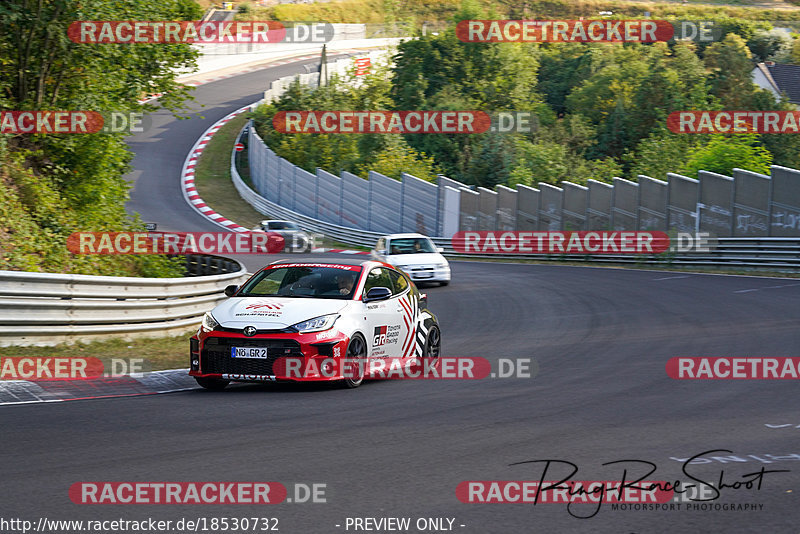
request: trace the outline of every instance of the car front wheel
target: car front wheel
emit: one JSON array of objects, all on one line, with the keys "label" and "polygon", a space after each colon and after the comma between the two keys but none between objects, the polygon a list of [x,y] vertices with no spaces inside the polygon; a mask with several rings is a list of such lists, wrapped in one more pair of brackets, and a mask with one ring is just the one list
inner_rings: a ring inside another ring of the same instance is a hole
[{"label": "car front wheel", "polygon": [[441,336],[438,327],[432,326],[428,333],[425,346],[423,357],[428,361],[430,366],[435,366],[438,362],[440,356],[441,346]]},{"label": "car front wheel", "polygon": [[363,381],[366,371],[366,367],[367,347],[364,338],[359,334],[355,334],[349,342],[343,366],[343,372],[345,376],[343,381],[343,385],[348,388],[355,388],[360,386]]},{"label": "car front wheel", "polygon": [[416,366],[418,370],[424,373],[428,372],[428,370],[436,368],[439,362],[441,347],[441,337],[440,332],[437,326],[432,326],[428,333],[422,353],[422,358],[418,359]]}]

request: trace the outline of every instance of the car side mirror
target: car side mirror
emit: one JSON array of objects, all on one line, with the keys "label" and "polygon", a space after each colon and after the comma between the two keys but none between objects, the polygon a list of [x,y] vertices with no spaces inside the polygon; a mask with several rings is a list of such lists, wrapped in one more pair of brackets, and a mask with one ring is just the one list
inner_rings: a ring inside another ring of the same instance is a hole
[{"label": "car side mirror", "polygon": [[368,291],[366,296],[361,300],[364,302],[370,302],[384,300],[388,299],[391,295],[391,290],[385,287],[373,287]]},{"label": "car side mirror", "polygon": [[420,309],[426,309],[427,307],[428,302],[426,293],[420,293],[419,296],[420,301],[419,304]]},{"label": "car side mirror", "polygon": [[437,252],[441,254],[442,253],[444,253],[445,249],[442,247],[437,247]]},{"label": "car side mirror", "polygon": [[239,287],[238,285],[230,285],[226,287],[225,286],[224,293],[227,297],[231,297],[238,291]]}]

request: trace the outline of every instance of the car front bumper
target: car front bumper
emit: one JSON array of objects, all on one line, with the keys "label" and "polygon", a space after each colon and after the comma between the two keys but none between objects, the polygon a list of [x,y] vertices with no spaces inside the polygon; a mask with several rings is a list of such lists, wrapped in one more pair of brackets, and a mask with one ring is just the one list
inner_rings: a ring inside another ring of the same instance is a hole
[{"label": "car front bumper", "polygon": [[[308,334],[290,333],[260,334],[249,338],[240,333],[215,330],[211,332],[199,332],[190,339],[190,376],[238,381],[259,382],[284,380],[297,381],[330,381],[343,379],[343,362],[349,340],[347,336],[335,330]],[[256,358],[232,356],[232,347],[267,349],[267,356]]]},{"label": "car front bumper", "polygon": [[432,267],[428,268],[422,267],[412,267],[408,268],[400,268],[415,282],[449,282],[451,279],[451,272],[449,267],[443,268],[436,268]]}]

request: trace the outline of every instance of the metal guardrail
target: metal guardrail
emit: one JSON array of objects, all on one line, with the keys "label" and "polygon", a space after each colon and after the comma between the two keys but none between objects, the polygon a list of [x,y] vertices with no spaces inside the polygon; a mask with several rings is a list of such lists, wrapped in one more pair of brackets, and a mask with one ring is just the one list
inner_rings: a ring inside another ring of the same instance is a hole
[{"label": "metal guardrail", "polygon": [[[657,255],[584,255],[500,254],[471,254],[459,253],[454,250],[449,237],[431,237],[435,244],[445,249],[445,256],[467,259],[488,259],[558,261],[635,264],[665,266],[682,266],[735,269],[767,269],[775,271],[800,271],[800,238],[717,238],[715,248],[707,252],[665,253]],[[292,220],[308,230],[321,233],[339,242],[357,246],[373,247],[383,233],[367,231],[342,226],[309,217],[283,207],[259,195],[244,182],[236,169],[234,151],[231,158],[231,173],[234,185],[241,197],[258,211],[270,217]]]},{"label": "metal guardrail", "polygon": [[800,271],[800,238],[717,238],[716,247],[706,252],[684,252],[680,253],[668,252],[656,255],[553,255],[465,254],[453,253],[449,255],[472,259],[491,259],[558,261],[645,265],[660,267],[681,266],[698,268],[744,270],[768,270],[776,272],[793,272]]},{"label": "metal guardrail", "polygon": [[237,261],[214,256],[188,255],[187,270],[191,275],[184,278],[153,278],[119,277],[6,271],[0,271],[0,347],[14,345],[52,345],[57,343],[101,337],[128,337],[138,333],[156,336],[183,332],[199,323],[203,314],[225,298],[222,292],[226,285],[243,283],[247,276],[246,269]]}]

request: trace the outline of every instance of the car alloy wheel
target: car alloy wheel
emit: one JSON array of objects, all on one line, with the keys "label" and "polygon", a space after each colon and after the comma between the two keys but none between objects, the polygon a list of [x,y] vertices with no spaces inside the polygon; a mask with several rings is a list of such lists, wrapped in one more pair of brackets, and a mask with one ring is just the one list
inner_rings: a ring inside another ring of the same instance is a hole
[{"label": "car alloy wheel", "polygon": [[343,371],[345,375],[344,381],[344,385],[349,388],[356,388],[362,384],[366,371],[366,365],[367,349],[365,339],[359,334],[355,334],[349,342],[343,366]]},{"label": "car alloy wheel", "polygon": [[423,358],[428,361],[430,366],[435,366],[438,362],[440,356],[441,346],[441,336],[438,327],[433,326],[429,331],[426,341]]}]

